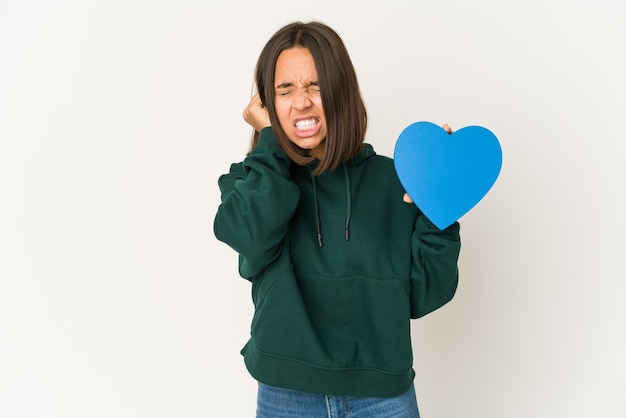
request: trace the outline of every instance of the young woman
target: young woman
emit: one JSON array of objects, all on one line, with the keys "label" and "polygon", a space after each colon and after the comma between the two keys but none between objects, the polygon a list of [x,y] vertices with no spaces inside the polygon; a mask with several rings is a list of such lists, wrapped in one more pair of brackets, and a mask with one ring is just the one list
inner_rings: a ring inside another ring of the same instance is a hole
[{"label": "young woman", "polygon": [[332,28],[317,22],[295,22],[276,31],[262,51],[255,70],[258,95],[254,96],[242,116],[256,130],[249,155],[219,179],[222,200],[214,221],[215,236],[239,253],[239,274],[252,282],[252,297],[255,307],[250,339],[242,351],[248,371],[259,383],[257,417],[419,417],[413,382],[410,318],[419,318],[448,302],[454,295],[458,280],[457,263],[460,247],[458,222],[442,231],[432,224],[404,193],[390,158],[376,155],[371,145],[364,143],[366,114],[352,62],[340,37]]}]

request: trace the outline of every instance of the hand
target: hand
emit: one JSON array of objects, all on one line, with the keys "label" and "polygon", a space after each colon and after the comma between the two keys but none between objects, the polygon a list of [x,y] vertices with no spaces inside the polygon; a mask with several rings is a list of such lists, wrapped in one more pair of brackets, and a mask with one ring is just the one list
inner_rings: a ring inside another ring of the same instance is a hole
[{"label": "hand", "polygon": [[[413,203],[412,199],[410,197],[407,193],[404,193],[403,197],[403,201],[407,203]],[[453,132],[449,125],[447,124],[442,125],[442,127],[448,134],[452,134]]]},{"label": "hand", "polygon": [[259,132],[266,127],[271,126],[269,115],[267,110],[260,100],[259,94],[255,94],[252,98],[250,102],[244,111],[242,115],[245,121],[252,126],[255,130]]}]

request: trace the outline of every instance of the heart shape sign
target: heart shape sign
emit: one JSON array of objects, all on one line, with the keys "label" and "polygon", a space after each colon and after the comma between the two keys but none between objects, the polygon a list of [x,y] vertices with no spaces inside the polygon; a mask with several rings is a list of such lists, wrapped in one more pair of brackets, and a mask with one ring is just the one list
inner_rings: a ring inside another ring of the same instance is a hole
[{"label": "heart shape sign", "polygon": [[400,135],[395,145],[394,156],[395,169],[402,184],[409,196],[431,222],[442,230],[456,221],[476,205],[489,191],[499,175],[502,163],[502,152],[500,144],[495,135],[487,129],[479,126],[468,126],[450,134],[437,125],[429,122],[417,122],[408,126]]}]

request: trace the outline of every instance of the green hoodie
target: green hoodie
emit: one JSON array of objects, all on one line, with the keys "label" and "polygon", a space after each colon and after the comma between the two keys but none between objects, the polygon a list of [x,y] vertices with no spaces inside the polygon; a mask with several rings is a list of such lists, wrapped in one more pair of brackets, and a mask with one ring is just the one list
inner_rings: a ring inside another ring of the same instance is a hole
[{"label": "green hoodie", "polygon": [[327,395],[392,397],[407,391],[413,380],[410,319],[421,317],[448,302],[455,294],[458,278],[457,263],[460,247],[458,222],[441,231],[423,216],[416,206],[402,201],[404,191],[397,177],[391,158],[377,155],[369,144],[364,144],[361,154],[344,165],[315,177],[310,174],[315,165],[303,166],[293,164],[277,142],[270,127],[261,131],[258,144],[242,163],[232,165],[229,173],[220,177],[221,201],[214,223],[215,236],[239,253],[239,274],[252,282],[252,297],[255,307],[250,339],[242,351],[247,368],[254,378],[268,385]]}]

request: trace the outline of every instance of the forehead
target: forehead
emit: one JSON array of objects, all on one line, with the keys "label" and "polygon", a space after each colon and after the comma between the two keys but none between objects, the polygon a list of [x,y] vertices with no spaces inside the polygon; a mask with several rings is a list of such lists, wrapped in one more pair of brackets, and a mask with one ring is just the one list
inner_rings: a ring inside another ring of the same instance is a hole
[{"label": "forehead", "polygon": [[279,84],[289,81],[317,81],[317,73],[313,57],[308,49],[301,47],[294,47],[281,51],[276,62],[275,75],[275,81]]}]

